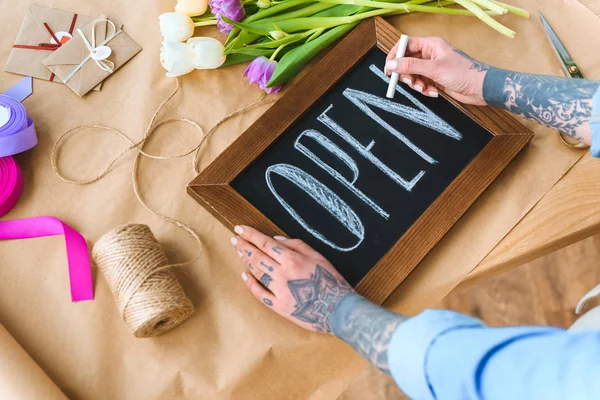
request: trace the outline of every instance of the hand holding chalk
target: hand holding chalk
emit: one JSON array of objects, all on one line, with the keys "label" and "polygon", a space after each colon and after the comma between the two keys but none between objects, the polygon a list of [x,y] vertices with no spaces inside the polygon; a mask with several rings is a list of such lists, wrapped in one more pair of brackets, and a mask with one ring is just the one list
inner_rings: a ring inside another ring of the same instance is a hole
[{"label": "hand holding chalk", "polygon": [[[391,76],[386,96],[388,98],[393,100],[394,96],[399,77],[399,73],[393,72]],[[398,43],[398,49],[396,55],[396,59],[403,58],[405,55],[409,37],[406,35],[402,35]]]}]

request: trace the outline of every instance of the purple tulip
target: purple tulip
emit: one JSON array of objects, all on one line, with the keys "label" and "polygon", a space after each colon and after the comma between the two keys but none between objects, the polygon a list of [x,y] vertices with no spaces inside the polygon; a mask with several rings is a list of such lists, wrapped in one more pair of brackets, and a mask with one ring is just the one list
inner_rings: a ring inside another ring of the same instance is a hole
[{"label": "purple tulip", "polygon": [[277,61],[271,60],[263,56],[260,56],[255,59],[248,65],[242,76],[246,76],[251,84],[256,83],[264,91],[268,94],[273,93],[277,93],[281,90],[282,86],[277,86],[269,88],[266,87],[277,65]]},{"label": "purple tulip", "polygon": [[223,21],[221,17],[222,15],[234,21],[242,21],[245,17],[245,11],[241,2],[241,0],[210,0],[209,5],[213,14],[215,15],[218,27],[221,32],[227,34],[233,29],[233,26]]}]

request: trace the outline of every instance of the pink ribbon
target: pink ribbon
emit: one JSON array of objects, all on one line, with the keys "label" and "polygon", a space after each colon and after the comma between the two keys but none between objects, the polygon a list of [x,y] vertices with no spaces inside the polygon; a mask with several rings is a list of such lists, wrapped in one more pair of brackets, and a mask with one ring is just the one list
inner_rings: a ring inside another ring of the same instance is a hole
[{"label": "pink ribbon", "polygon": [[0,217],[6,215],[16,204],[21,194],[23,186],[23,182],[21,170],[16,160],[12,157],[2,157],[0,160]]},{"label": "pink ribbon", "polygon": [[87,244],[85,238],[75,230],[54,217],[44,216],[17,220],[12,220],[0,222],[0,240],[22,239],[62,235],[64,235],[66,246],[70,280],[71,296],[73,302],[92,300],[94,298],[89,256]]}]

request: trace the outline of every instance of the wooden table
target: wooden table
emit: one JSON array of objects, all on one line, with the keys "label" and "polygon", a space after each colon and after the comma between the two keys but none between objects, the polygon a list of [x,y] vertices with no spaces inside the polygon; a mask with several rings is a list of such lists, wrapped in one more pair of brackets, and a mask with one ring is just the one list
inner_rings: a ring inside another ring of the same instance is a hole
[{"label": "wooden table", "polygon": [[[572,168],[509,233],[460,284],[456,289],[460,289],[503,272],[600,232],[600,162],[588,153],[572,167]],[[600,16],[600,0],[578,0],[583,4]]]}]

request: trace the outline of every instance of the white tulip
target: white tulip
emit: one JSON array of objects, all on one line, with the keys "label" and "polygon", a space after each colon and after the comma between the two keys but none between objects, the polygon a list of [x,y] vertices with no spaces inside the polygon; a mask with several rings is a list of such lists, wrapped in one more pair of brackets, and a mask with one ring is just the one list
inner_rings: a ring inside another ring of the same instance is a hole
[{"label": "white tulip", "polygon": [[159,18],[160,30],[162,35],[166,41],[177,41],[181,42],[185,41],[193,36],[195,27],[194,23],[188,15],[176,12],[161,14]]},{"label": "white tulip", "polygon": [[208,4],[207,0],[178,0],[175,10],[176,12],[186,14],[190,16],[196,16],[204,14],[207,10]]},{"label": "white tulip", "polygon": [[195,66],[194,65],[195,56],[193,47],[185,43],[164,41],[160,53],[160,60],[162,65],[167,71],[167,77],[175,77],[186,74],[194,70]]},{"label": "white tulip", "polygon": [[195,68],[200,69],[214,69],[220,67],[225,62],[226,58],[224,54],[224,46],[216,39],[208,37],[195,37],[188,40],[186,43],[193,49],[195,57],[194,64]]}]

